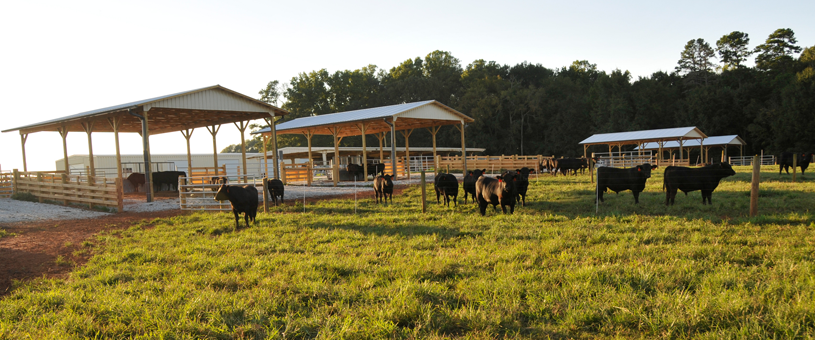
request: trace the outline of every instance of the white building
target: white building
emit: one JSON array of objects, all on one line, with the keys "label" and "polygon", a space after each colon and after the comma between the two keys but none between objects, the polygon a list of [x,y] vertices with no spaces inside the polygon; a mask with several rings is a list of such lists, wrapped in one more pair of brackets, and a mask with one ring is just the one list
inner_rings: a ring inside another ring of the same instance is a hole
[{"label": "white building", "polygon": [[[151,159],[154,171],[183,171],[189,174],[186,154],[152,154]],[[116,155],[94,155],[94,162],[97,176],[115,177],[117,173],[116,168]],[[242,165],[241,153],[218,153],[218,166],[226,166],[227,176],[238,176],[238,170]],[[123,172],[125,178],[131,173],[135,172],[144,173],[143,154],[123,154],[121,157]],[[90,163],[88,155],[70,155],[68,159],[71,174],[85,174]],[[247,153],[247,174],[260,177],[265,172],[262,158],[255,153]],[[213,167],[213,154],[192,154],[191,159],[194,167]],[[56,170],[60,171],[64,170],[64,160],[59,158],[56,162]],[[269,171],[273,172],[273,165],[269,163]]]}]

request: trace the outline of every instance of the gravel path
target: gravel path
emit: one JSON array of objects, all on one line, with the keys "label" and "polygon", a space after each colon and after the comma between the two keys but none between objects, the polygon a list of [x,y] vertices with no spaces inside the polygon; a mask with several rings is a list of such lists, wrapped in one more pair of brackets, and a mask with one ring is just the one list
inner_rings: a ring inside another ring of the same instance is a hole
[{"label": "gravel path", "polygon": [[44,203],[39,203],[6,199],[0,199],[0,223],[10,223],[28,221],[48,220],[57,219],[74,219],[93,218],[105,216],[109,216],[109,213],[99,212],[64,206]]}]

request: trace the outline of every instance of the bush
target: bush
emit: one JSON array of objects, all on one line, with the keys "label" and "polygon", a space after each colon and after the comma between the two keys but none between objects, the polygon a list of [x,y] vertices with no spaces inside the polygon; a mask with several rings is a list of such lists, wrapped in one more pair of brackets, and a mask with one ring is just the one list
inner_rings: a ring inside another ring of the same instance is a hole
[{"label": "bush", "polygon": [[39,202],[39,199],[35,196],[29,192],[17,192],[12,195],[11,198],[16,200],[34,202]]}]

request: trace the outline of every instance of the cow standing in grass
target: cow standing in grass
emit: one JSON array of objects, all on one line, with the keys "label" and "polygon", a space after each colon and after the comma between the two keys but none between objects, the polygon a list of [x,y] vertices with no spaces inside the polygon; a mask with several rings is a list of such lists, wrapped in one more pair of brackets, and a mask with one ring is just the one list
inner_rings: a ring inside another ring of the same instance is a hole
[{"label": "cow standing in grass", "polygon": [[703,204],[712,204],[711,199],[712,193],[718,185],[721,179],[727,177],[735,175],[735,172],[729,163],[717,163],[699,168],[694,168],[670,166],[667,167],[664,174],[664,189],[666,189],[666,205],[673,205],[678,190],[683,191],[687,195],[688,192],[699,190],[702,192]]},{"label": "cow standing in grass", "polygon": [[249,225],[249,219],[254,223],[257,212],[258,204],[258,191],[254,186],[250,185],[239,186],[221,185],[215,196],[215,200],[221,201],[225,200],[229,200],[235,217],[236,229],[239,229],[239,219],[240,213],[243,213],[247,228]]},{"label": "cow standing in grass", "polygon": [[485,176],[480,177],[476,183],[476,194],[479,204],[479,209],[482,216],[485,215],[487,205],[492,203],[494,211],[497,205],[501,205],[503,213],[506,214],[507,212],[506,206],[510,206],[510,214],[514,213],[514,209],[517,194],[515,184],[516,179],[518,175],[511,173],[505,173],[504,175],[493,178]]},{"label": "cow standing in grass", "polygon": [[651,170],[657,168],[647,163],[631,168],[621,169],[609,167],[602,167],[597,169],[598,179],[596,193],[596,197],[600,202],[604,202],[603,194],[608,188],[616,193],[626,190],[631,190],[635,200],[635,204],[638,204],[638,199],[640,192],[644,191],[645,186],[647,179],[651,177]]},{"label": "cow standing in grass", "polygon": [[285,203],[284,202],[284,186],[281,180],[275,179],[269,179],[267,182],[268,191],[270,195],[275,206],[277,206],[277,198],[279,195],[281,204]]},{"label": "cow standing in grass", "polygon": [[394,185],[392,181],[392,176],[388,174],[376,177],[373,183],[374,191],[375,189],[376,202],[380,204],[380,199],[381,197],[386,204],[389,196],[392,204],[393,189]]},{"label": "cow standing in grass", "polygon": [[[787,174],[789,174],[789,168],[793,166],[793,153],[789,152],[786,152],[781,154],[778,161],[779,167],[779,173],[780,175],[783,169]],[[814,153],[809,153],[796,153],[797,155],[796,165],[801,168],[801,172],[802,176],[803,176],[811,161]]]},{"label": "cow standing in grass", "polygon": [[516,173],[520,176],[517,177],[516,184],[517,195],[516,198],[518,202],[525,206],[525,199],[528,189],[529,183],[528,176],[535,170],[525,167],[520,169],[516,169]]},{"label": "cow standing in grass", "polygon": [[480,169],[482,170],[475,169],[477,170],[469,171],[463,179],[463,184],[465,204],[467,204],[467,198],[468,194],[472,197],[473,203],[477,203],[476,192],[476,183],[478,179],[482,176],[486,169]]},{"label": "cow standing in grass", "polygon": [[451,195],[453,198],[454,206],[457,206],[458,181],[454,175],[443,173],[439,173],[435,178],[434,183],[434,187],[437,197],[437,204],[440,203],[440,196],[443,196],[445,201],[445,205],[449,207],[450,197]]}]

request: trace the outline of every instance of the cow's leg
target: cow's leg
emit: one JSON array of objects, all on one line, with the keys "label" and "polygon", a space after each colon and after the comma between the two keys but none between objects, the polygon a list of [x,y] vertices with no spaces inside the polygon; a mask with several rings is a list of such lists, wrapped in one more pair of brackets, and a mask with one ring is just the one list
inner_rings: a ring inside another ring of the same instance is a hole
[{"label": "cow's leg", "polygon": [[244,217],[247,229],[250,225],[249,223],[250,217],[250,213],[247,211],[244,212]]},{"label": "cow's leg", "polygon": [[239,227],[239,212],[235,209],[233,209],[233,213],[235,218],[235,229],[237,230]]},{"label": "cow's leg", "polygon": [[479,206],[479,209],[482,216],[485,216],[486,208],[488,203],[486,201],[479,198],[478,202]]},{"label": "cow's leg", "polygon": [[632,190],[635,201],[635,204],[638,204],[638,200],[639,194],[641,192],[635,191],[633,191]]},{"label": "cow's leg", "polygon": [[454,207],[457,207],[457,194],[453,196]]},{"label": "cow's leg", "polygon": [[604,202],[603,193],[605,192],[606,188],[607,187],[602,187],[598,185],[596,191],[596,199],[595,203],[599,198],[600,203]]}]

